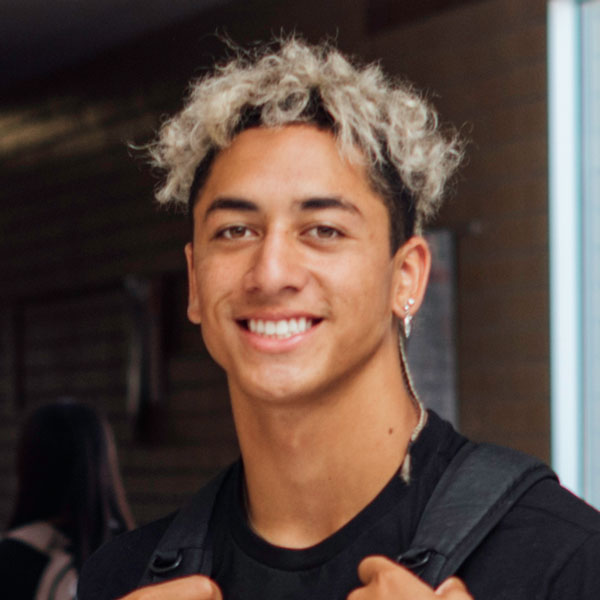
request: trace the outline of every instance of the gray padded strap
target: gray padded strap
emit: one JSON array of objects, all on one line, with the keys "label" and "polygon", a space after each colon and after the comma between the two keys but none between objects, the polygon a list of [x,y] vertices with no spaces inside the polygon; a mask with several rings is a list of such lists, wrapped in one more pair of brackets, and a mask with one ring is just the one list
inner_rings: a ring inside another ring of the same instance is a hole
[{"label": "gray padded strap", "polygon": [[457,454],[440,480],[423,512],[410,550],[398,557],[399,562],[409,567],[434,588],[449,576],[453,575],[520,497],[533,485],[543,479],[556,477],[552,471],[538,459],[510,449],[490,444],[475,444],[468,442]]}]

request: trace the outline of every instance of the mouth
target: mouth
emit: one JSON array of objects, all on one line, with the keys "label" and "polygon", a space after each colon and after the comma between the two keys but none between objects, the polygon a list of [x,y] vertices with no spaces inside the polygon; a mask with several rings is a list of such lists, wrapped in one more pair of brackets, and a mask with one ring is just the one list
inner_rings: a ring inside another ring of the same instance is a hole
[{"label": "mouth", "polygon": [[259,336],[272,339],[287,339],[307,332],[320,323],[323,319],[318,318],[298,317],[298,318],[272,320],[262,319],[254,319],[254,318],[238,321],[241,326],[252,333]]}]

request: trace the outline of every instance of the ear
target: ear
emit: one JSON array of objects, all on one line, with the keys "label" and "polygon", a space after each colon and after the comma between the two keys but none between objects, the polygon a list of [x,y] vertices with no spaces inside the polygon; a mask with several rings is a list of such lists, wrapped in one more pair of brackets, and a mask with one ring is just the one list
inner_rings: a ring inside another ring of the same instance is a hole
[{"label": "ear", "polygon": [[423,302],[431,267],[431,252],[425,239],[420,236],[413,236],[398,249],[394,257],[394,271],[392,309],[397,318],[404,318],[406,314],[406,308],[411,298],[414,302],[410,306],[410,314],[414,316]]},{"label": "ear", "polygon": [[201,321],[200,301],[196,277],[194,267],[193,244],[190,242],[185,245],[185,253],[187,265],[188,283],[188,303],[187,312],[188,318],[192,323],[200,325]]}]

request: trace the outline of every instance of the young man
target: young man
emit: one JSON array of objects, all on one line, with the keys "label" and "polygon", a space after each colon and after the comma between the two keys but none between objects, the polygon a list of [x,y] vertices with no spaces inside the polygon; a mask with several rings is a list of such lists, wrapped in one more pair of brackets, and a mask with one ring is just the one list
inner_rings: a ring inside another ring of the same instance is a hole
[{"label": "young man", "polygon": [[[189,281],[188,318],[200,326],[208,350],[226,372],[242,458],[212,486],[216,498],[208,511],[197,498],[185,512],[186,551],[154,555],[160,540],[173,529],[171,516],[125,536],[101,550],[85,567],[79,587],[79,600],[125,597],[129,600],[338,599],[469,599],[597,598],[600,579],[594,566],[600,547],[600,519],[595,511],[546,478],[531,488],[458,569],[457,576],[431,588],[395,560],[410,547],[426,503],[454,457],[468,442],[434,414],[424,411],[411,383],[402,346],[412,319],[424,298],[431,253],[420,233],[424,221],[436,211],[446,182],[462,157],[455,135],[439,132],[436,115],[410,88],[388,81],[377,67],[356,68],[331,47],[310,47],[292,38],[275,50],[233,60],[194,86],[184,111],[165,124],[152,153],[168,174],[158,200],[188,203],[194,222],[193,241],[186,246]],[[166,572],[173,581],[146,586]]]}]

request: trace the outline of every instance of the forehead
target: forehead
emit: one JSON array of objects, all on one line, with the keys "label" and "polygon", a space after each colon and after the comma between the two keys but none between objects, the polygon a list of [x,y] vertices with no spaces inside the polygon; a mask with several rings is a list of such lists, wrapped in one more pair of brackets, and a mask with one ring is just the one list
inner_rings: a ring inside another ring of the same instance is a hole
[{"label": "forehead", "polygon": [[309,125],[298,124],[275,128],[264,127],[248,129],[236,136],[231,144],[216,156],[205,184],[200,192],[199,200],[221,194],[235,194],[267,196],[271,194],[290,195],[301,197],[313,194],[356,194],[378,198],[371,185],[362,155],[358,150],[350,157],[342,156],[332,133]]}]

